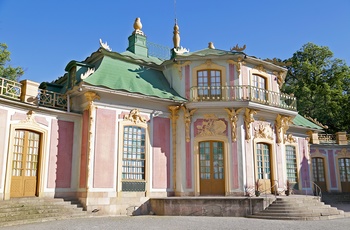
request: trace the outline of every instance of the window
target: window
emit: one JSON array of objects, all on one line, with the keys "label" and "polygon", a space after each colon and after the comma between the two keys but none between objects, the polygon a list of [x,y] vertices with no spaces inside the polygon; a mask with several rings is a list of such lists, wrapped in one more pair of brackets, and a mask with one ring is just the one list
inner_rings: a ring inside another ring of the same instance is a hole
[{"label": "window", "polygon": [[124,126],[123,135],[123,149],[122,172],[122,180],[145,180],[145,128],[140,127],[136,126]]},{"label": "window", "polygon": [[252,91],[252,95],[251,95],[253,99],[264,100],[266,100],[266,88],[267,90],[266,83],[266,79],[263,77],[259,75],[253,74],[252,84],[253,86]]},{"label": "window", "polygon": [[267,144],[262,143],[258,143],[256,147],[257,147],[256,159],[257,163],[257,175],[258,179],[270,179],[270,156],[269,145]]},{"label": "window", "polygon": [[287,178],[290,183],[296,183],[298,182],[297,173],[297,163],[295,147],[293,146],[287,145],[286,148],[286,160]]},{"label": "window", "polygon": [[316,183],[319,182],[325,182],[325,174],[324,163],[323,158],[315,157],[317,158],[312,158],[312,159],[313,177]]},{"label": "window", "polygon": [[340,180],[342,182],[350,182],[350,158],[339,158],[338,161],[339,166]]},{"label": "window", "polygon": [[214,100],[221,99],[221,71],[219,70],[203,70],[197,72],[197,79],[198,95],[201,99],[205,99]]}]

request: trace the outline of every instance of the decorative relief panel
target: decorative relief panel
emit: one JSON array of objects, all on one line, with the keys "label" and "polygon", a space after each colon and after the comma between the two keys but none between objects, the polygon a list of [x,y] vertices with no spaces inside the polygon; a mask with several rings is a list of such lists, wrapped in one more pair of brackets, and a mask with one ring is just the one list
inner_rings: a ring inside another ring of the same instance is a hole
[{"label": "decorative relief panel", "polygon": [[147,122],[147,120],[141,116],[139,111],[138,109],[134,109],[130,111],[130,113],[124,116],[124,120],[127,120],[133,122],[135,124],[140,122],[145,123]]},{"label": "decorative relief panel", "polygon": [[205,114],[204,116],[204,120],[199,124],[196,126],[197,130],[197,135],[200,136],[225,136],[226,134],[227,125],[226,124],[223,120],[218,118],[216,115],[212,114]]},{"label": "decorative relief panel", "polygon": [[271,124],[266,122],[260,122],[254,129],[255,132],[254,137],[257,138],[261,138],[266,139],[273,140],[273,132]]},{"label": "decorative relief panel", "polygon": [[296,139],[292,134],[288,134],[285,138],[284,141],[285,139],[285,143],[296,143],[297,142]]},{"label": "decorative relief panel", "polygon": [[350,154],[349,150],[348,152],[346,148],[342,148],[340,152],[338,152],[338,155],[339,157],[350,158]]}]

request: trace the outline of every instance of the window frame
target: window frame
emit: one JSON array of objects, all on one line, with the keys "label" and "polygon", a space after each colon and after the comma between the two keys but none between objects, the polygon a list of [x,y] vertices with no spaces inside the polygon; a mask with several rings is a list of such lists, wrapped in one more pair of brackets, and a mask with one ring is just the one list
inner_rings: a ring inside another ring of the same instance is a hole
[{"label": "window frame", "polygon": [[[196,74],[197,82],[197,95],[201,98],[206,98],[210,100],[217,100],[222,98],[223,93],[222,86],[223,86],[222,81],[222,71],[219,69],[199,69],[201,70],[197,70]],[[206,83],[206,85],[199,85],[202,83]],[[218,78],[221,81],[217,82]],[[201,76],[199,74],[203,73]],[[200,89],[200,87],[203,88],[203,89]],[[204,82],[204,78],[206,79]],[[202,81],[199,79],[203,79]],[[205,89],[206,87],[209,89]],[[219,88],[214,88],[217,87]]]}]

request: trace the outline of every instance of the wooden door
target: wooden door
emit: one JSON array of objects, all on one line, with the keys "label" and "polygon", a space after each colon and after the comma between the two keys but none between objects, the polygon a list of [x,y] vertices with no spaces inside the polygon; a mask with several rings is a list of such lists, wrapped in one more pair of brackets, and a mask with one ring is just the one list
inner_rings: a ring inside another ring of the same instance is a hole
[{"label": "wooden door", "polygon": [[28,197],[36,195],[37,185],[38,163],[39,157],[40,135],[37,133],[25,130],[15,130],[14,146],[12,166],[11,193],[10,197]]},{"label": "wooden door", "polygon": [[224,155],[223,142],[212,141],[199,142],[200,166],[200,195],[225,195],[224,164]]},{"label": "wooden door", "polygon": [[327,190],[326,182],[325,178],[325,174],[324,159],[319,157],[314,157],[316,158],[312,158],[312,166],[314,183],[316,183],[320,188],[322,192],[326,192]]},{"label": "wooden door", "polygon": [[341,186],[342,190],[342,192],[350,192],[350,158],[339,158],[338,161],[339,170]]},{"label": "wooden door", "polygon": [[271,188],[272,184],[271,179],[272,181],[271,168],[271,164],[270,149],[268,144],[262,143],[257,143],[256,148],[256,164],[257,176],[257,180],[256,182],[259,188],[259,191],[262,191],[268,193],[272,193]]}]

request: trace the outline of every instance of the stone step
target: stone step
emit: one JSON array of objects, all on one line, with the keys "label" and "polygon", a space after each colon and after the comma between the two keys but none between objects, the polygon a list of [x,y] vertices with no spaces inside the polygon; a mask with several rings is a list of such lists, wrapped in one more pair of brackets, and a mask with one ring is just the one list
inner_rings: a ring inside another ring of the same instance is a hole
[{"label": "stone step", "polygon": [[253,215],[249,215],[246,217],[250,218],[265,219],[282,220],[326,220],[339,218],[343,218],[346,216],[342,215],[322,216],[301,216],[302,217],[298,216],[271,216]]},{"label": "stone step", "polygon": [[26,223],[40,222],[60,219],[71,218],[84,217],[88,215],[82,208],[77,206],[77,204],[71,204],[74,202],[66,201],[60,198],[39,198],[35,197],[33,198],[16,198],[4,201],[0,201],[0,226],[7,226]]}]

